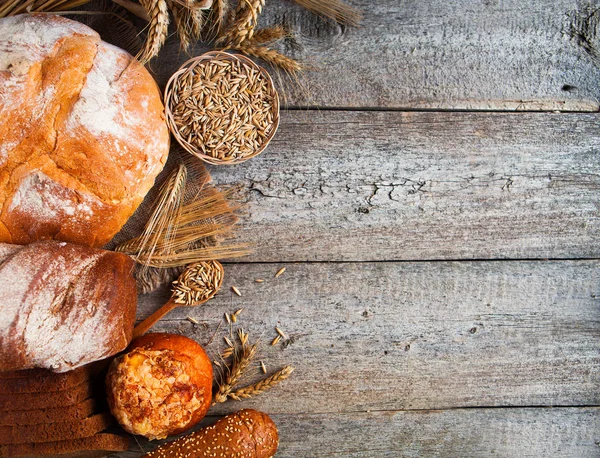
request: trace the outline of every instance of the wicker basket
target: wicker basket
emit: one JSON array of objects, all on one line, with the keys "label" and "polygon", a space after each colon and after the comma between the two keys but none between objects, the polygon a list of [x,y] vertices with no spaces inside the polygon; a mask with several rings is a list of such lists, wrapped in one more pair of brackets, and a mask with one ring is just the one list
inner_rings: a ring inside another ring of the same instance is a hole
[{"label": "wicker basket", "polygon": [[[166,118],[169,128],[176,139],[186,151],[208,163],[217,165],[226,164],[238,164],[258,155],[263,151],[276,133],[280,118],[279,114],[280,106],[279,98],[271,78],[267,71],[243,55],[235,55],[218,51],[213,51],[191,59],[184,63],[181,67],[169,80],[166,87],[164,99]],[[258,71],[265,80],[268,90],[268,94],[272,99],[272,107],[270,115],[269,127],[265,128],[265,136],[254,150],[243,154],[226,156],[220,152],[221,157],[217,157],[205,153],[196,145],[190,142],[180,133],[180,129],[175,120],[173,112],[179,102],[179,83],[184,84],[193,78],[195,68],[201,64],[212,60],[216,60],[224,62],[231,62],[236,61]]]}]

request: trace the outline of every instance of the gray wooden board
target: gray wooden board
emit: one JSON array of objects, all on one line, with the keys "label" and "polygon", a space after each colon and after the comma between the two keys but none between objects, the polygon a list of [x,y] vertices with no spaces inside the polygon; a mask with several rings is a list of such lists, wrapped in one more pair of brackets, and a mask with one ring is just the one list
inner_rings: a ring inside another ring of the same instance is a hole
[{"label": "gray wooden board", "polygon": [[[342,27],[316,17],[288,1],[267,2],[261,24],[285,24],[296,33],[297,41],[288,40],[280,49],[317,69],[303,74],[300,87],[286,90],[286,99],[290,105],[329,107],[363,107],[598,111],[600,98],[599,85],[600,13],[593,3],[574,0],[506,0],[502,1],[440,0],[347,0],[365,13],[362,27],[357,29]],[[162,85],[188,57],[179,51],[177,39],[172,38],[153,66]]]},{"label": "gray wooden board", "polygon": [[280,131],[266,150],[257,158],[237,166],[209,167],[218,185],[241,185],[247,205],[240,226],[240,240],[254,244],[255,250],[249,261],[331,261],[529,258],[583,258],[600,256],[598,241],[600,234],[600,114],[422,112],[374,112],[303,111],[283,113]]},{"label": "gray wooden board", "polygon": [[[291,378],[265,395],[239,403],[237,407],[254,407],[273,414],[318,413],[345,413],[370,410],[431,409],[495,406],[570,406],[600,405],[600,261],[417,262],[339,263],[289,263],[284,274],[278,278],[273,277],[282,264],[226,264],[223,291],[204,307],[177,309],[156,325],[155,330],[183,333],[206,345],[226,313],[243,307],[238,324],[262,342],[259,357],[271,372],[288,363],[297,368]],[[168,295],[154,294],[140,297],[138,318],[143,319],[165,302]],[[223,325],[207,348],[214,358],[224,346],[223,339],[228,327]],[[287,346],[269,344],[276,335],[276,325],[296,341]],[[211,412],[220,413],[233,408],[218,406]],[[242,292],[241,298],[230,291],[233,284]],[[249,379],[259,376],[258,361]],[[185,318],[189,316],[206,325],[195,325]],[[265,283],[254,283],[257,278],[265,279]]]},{"label": "gray wooden board", "polygon": [[[329,415],[316,414],[272,415],[280,434],[280,445],[277,458],[322,457],[425,457],[436,456],[459,457],[564,457],[591,458],[600,455],[600,408],[565,408],[537,409],[514,409],[460,409],[440,411],[401,412],[385,411],[367,413],[363,412]],[[119,454],[122,458],[134,458],[141,454],[140,450],[149,451],[156,445],[141,441],[132,446],[131,452]]]}]

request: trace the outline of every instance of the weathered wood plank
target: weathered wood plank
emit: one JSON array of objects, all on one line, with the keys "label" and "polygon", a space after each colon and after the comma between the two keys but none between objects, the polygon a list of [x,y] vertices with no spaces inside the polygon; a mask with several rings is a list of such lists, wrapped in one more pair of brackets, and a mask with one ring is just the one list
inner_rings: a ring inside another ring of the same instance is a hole
[{"label": "weathered wood plank", "polygon": [[[262,397],[240,403],[276,414],[310,413],[495,406],[543,406],[600,405],[600,261],[499,262],[311,263],[288,264],[286,272],[278,278],[273,277],[281,265],[263,264],[227,264],[224,290],[205,306],[192,309],[180,308],[158,323],[156,330],[184,333],[203,344],[209,341],[224,313],[243,307],[238,324],[262,341],[260,356],[272,371],[288,362],[298,368],[291,378]],[[156,294],[141,298],[138,318],[144,318],[157,308],[167,297]],[[268,345],[276,335],[274,327],[279,326],[296,341],[287,347]],[[228,326],[223,326],[208,349],[217,355]],[[209,326],[195,325],[185,319],[189,315]],[[235,296],[229,289],[233,284],[239,288],[243,297]],[[265,278],[265,283],[254,283],[255,278]]]},{"label": "weathered wood plank", "polygon": [[251,261],[327,261],[534,258],[583,258],[600,256],[600,133],[600,116],[595,114],[377,112],[311,112],[284,112],[280,131],[266,151],[257,158],[238,166],[210,168],[215,181],[221,185],[241,184],[248,194],[247,214],[241,226],[240,238],[257,246]]},{"label": "weathered wood plank", "polygon": [[[351,4],[365,11],[363,25],[358,29],[345,28],[319,19],[288,1],[268,2],[262,24],[284,23],[297,34],[297,41],[288,40],[283,47],[284,51],[318,69],[304,74],[301,89],[287,91],[289,103],[296,106],[477,109],[598,111],[600,98],[598,57],[600,46],[600,12],[591,4],[574,0],[521,0],[473,2],[469,0],[417,0],[396,1],[348,0]],[[172,38],[153,67],[162,85],[187,57],[179,51],[177,41]]]},{"label": "weathered wood plank", "polygon": [[[600,408],[568,408],[532,409],[479,409],[413,412],[382,412],[339,414],[305,414],[272,416],[280,431],[280,445],[277,458],[326,457],[429,457],[433,456],[476,457],[559,457],[596,458],[600,452],[600,445],[597,432],[600,428]],[[141,456],[140,447],[147,452],[155,446],[142,440],[139,445],[132,447],[132,451],[117,455],[123,458],[134,458]]]}]

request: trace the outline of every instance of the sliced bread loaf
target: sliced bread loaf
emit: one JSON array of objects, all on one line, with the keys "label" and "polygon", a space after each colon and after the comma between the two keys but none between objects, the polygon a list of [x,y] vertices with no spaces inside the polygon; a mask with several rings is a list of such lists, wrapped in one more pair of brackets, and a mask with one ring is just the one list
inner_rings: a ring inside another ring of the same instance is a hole
[{"label": "sliced bread loaf", "polygon": [[72,406],[41,409],[5,411],[0,416],[0,426],[29,425],[34,425],[44,423],[54,423],[64,421],[82,420],[98,411],[98,402],[94,399],[88,399],[80,403]]},{"label": "sliced bread loaf", "polygon": [[46,442],[78,439],[92,436],[110,427],[114,422],[113,418],[109,413],[104,413],[91,416],[82,420],[73,420],[54,423],[28,425],[0,426],[0,444],[39,443]]},{"label": "sliced bread loaf", "polygon": [[19,457],[36,457],[43,456],[47,458],[93,458],[105,456],[111,452],[126,451],[129,446],[129,439],[125,437],[113,434],[101,433],[93,436],[79,439],[38,443],[32,443],[5,445],[0,445],[0,458]]}]

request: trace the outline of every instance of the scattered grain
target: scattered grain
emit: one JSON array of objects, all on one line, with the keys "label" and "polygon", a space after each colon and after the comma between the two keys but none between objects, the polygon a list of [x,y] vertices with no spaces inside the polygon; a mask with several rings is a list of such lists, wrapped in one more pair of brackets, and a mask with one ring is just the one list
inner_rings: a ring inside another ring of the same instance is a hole
[{"label": "scattered grain", "polygon": [[286,268],[287,267],[285,267],[281,268],[275,275],[275,278],[279,277],[281,275],[285,272]]},{"label": "scattered grain", "polygon": [[287,339],[287,337],[285,333],[278,327],[275,327],[275,329],[278,335],[282,337],[283,339]]},{"label": "scattered grain", "polygon": [[238,288],[234,286],[231,287],[231,288],[233,292],[237,295],[241,297],[242,295]]},{"label": "scattered grain", "polygon": [[200,323],[194,318],[189,316],[185,318],[187,319],[187,320],[195,325],[197,325]]},{"label": "scattered grain", "polygon": [[274,346],[280,341],[281,337],[280,335],[279,335],[275,337],[271,343],[271,346]]}]

